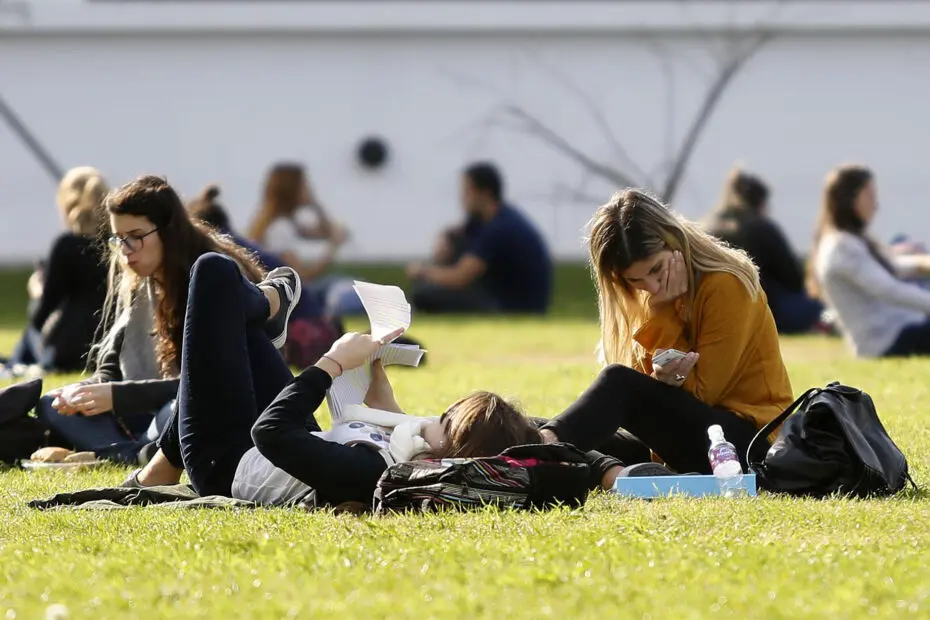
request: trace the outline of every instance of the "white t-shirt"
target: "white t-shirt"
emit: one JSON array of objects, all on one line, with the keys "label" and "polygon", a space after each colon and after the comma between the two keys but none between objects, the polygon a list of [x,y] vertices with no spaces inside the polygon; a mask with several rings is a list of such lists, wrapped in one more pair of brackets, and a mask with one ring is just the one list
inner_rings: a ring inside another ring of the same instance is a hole
[{"label": "white t-shirt", "polygon": [[308,209],[299,209],[294,215],[293,219],[286,217],[280,217],[274,220],[266,230],[264,248],[271,252],[278,254],[286,252],[291,252],[297,255],[301,261],[313,261],[319,259],[325,253],[325,243],[317,240],[307,239],[299,235],[298,226],[312,226],[317,223],[314,214]]},{"label": "white t-shirt", "polygon": [[814,261],[815,271],[829,305],[836,314],[846,341],[859,357],[877,357],[885,354],[905,328],[925,322],[930,314],[930,292],[917,285],[903,281],[886,270],[872,255],[866,242],[861,237],[845,232],[834,231],[825,235],[819,245]]},{"label": "white t-shirt", "polygon": [[[367,445],[378,451],[389,467],[398,462],[409,461],[429,449],[421,434],[425,424],[437,422],[439,418],[421,418],[360,407],[350,407],[347,420],[336,425],[332,430],[312,433],[326,440],[345,445]],[[233,498],[256,502],[262,505],[288,505],[302,500],[311,493],[312,488],[274,465],[254,447],[243,455],[237,468],[231,489]]]},{"label": "white t-shirt", "polygon": [[[310,493],[311,487],[275,466],[254,447],[243,455],[237,468],[232,487],[233,498],[256,502],[263,505],[287,505],[300,501]],[[368,445],[376,449],[385,459],[388,465],[395,463],[390,457],[390,445],[391,429],[356,421],[352,421],[338,426],[331,430],[312,433],[326,440],[345,445]]]}]

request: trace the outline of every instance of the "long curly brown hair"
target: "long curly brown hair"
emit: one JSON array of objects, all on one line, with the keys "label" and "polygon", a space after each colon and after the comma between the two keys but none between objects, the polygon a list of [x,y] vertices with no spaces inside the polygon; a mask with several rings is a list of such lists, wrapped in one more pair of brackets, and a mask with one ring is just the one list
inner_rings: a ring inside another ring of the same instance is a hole
[{"label": "long curly brown hair", "polygon": [[[128,215],[145,217],[154,224],[164,247],[161,269],[157,278],[152,277],[157,298],[155,313],[156,355],[162,373],[166,376],[177,374],[179,355],[181,351],[191,269],[197,258],[208,252],[216,252],[228,256],[237,262],[245,276],[252,282],[260,282],[265,274],[259,263],[250,252],[234,243],[230,238],[219,234],[206,225],[191,219],[176,191],[161,177],[146,174],[110,192],[102,204],[109,215]],[[121,308],[127,308],[134,295],[143,284],[142,279],[122,265],[121,250],[117,247],[110,251],[110,273],[107,299],[103,321],[115,319]]]}]

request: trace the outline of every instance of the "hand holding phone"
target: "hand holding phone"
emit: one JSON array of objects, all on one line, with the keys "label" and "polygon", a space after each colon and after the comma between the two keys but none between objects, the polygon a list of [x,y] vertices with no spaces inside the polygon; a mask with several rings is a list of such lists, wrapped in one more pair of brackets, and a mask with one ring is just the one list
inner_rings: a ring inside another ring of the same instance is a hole
[{"label": "hand holding phone", "polygon": [[675,360],[686,358],[687,353],[674,349],[666,349],[653,356],[652,361],[653,365],[663,366]]},{"label": "hand holding phone", "polygon": [[662,382],[675,387],[681,387],[693,369],[700,356],[695,352],[686,353],[675,349],[660,350],[653,355],[653,377]]}]

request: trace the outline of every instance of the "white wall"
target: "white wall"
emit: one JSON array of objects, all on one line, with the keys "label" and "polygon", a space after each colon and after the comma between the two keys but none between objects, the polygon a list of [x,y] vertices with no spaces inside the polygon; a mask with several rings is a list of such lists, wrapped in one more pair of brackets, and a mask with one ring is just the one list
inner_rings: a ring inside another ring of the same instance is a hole
[{"label": "white wall", "polygon": [[[517,103],[595,158],[609,161],[616,153],[573,86],[604,113],[618,138],[643,169],[657,169],[683,133],[715,68],[712,51],[735,36],[695,32],[695,23],[718,29],[741,21],[732,14],[682,14],[679,2],[650,11],[634,1],[616,15],[599,3],[541,3],[549,8],[533,11],[531,2],[500,2],[526,8],[469,25],[460,18],[480,10],[446,2],[448,10],[418,24],[402,23],[401,6],[380,16],[355,8],[344,14],[332,3],[206,3],[186,8],[188,17],[151,6],[87,6],[74,2],[30,6],[29,19],[0,15],[0,93],[63,166],[94,164],[115,184],[147,171],[165,175],[190,197],[206,182],[219,182],[235,222],[243,228],[252,214],[266,167],[278,158],[306,161],[321,197],[355,233],[346,258],[403,258],[427,253],[435,229],[458,218],[457,173],[468,160],[491,157],[505,170],[512,198],[540,225],[559,257],[581,256],[580,230],[595,205],[554,198],[557,185],[577,187],[586,177],[575,164],[533,139],[486,121],[501,103]],[[699,145],[675,207],[696,218],[714,203],[727,170],[737,159],[769,179],[775,190],[773,210],[800,249],[808,245],[823,176],[836,163],[862,160],[877,170],[882,207],[879,234],[905,232],[930,238],[930,210],[925,208],[929,88],[925,67],[930,66],[930,7],[896,2],[858,4],[844,12],[816,3],[797,2],[764,15],[779,32],[743,70],[724,97]],[[55,184],[4,124],[0,126],[0,261],[28,260],[42,253],[59,225],[53,203]],[[383,134],[393,150],[388,168],[371,174],[354,162],[355,143],[368,134]],[[584,191],[606,199],[611,186],[591,180]]]}]

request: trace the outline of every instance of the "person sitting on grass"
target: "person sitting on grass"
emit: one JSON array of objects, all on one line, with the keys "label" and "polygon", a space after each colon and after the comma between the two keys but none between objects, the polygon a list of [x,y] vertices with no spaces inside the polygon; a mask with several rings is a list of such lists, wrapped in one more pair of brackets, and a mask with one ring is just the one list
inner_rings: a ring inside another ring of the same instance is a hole
[{"label": "person sitting on grass", "polygon": [[780,333],[787,334],[822,332],[828,329],[820,322],[824,307],[819,301],[808,296],[805,287],[805,277],[802,262],[794,252],[780,227],[770,216],[769,187],[761,178],[736,168],[727,179],[723,199],[708,224],[708,231],[732,246],[746,251],[759,270],[761,286],[764,290]]},{"label": "person sitting on grass", "polygon": [[[327,299],[326,290],[310,286],[304,281],[301,294],[289,321],[289,337],[282,351],[289,365],[302,368],[316,362],[319,358],[344,331],[342,317],[332,315],[333,308]],[[211,226],[218,232],[229,237],[237,244],[251,251],[267,270],[287,266],[284,258],[243,237],[233,229],[228,213],[219,200],[220,188],[212,184],[205,187],[200,194],[187,204],[187,208],[192,217]],[[339,285],[344,289],[351,288],[353,281],[349,279]]]},{"label": "person sitting on grass", "polygon": [[413,284],[412,304],[420,311],[435,313],[546,313],[550,302],[553,274],[553,265],[544,239],[525,215],[504,201],[503,179],[496,167],[488,163],[477,163],[467,167],[462,176],[462,202],[468,219],[462,227],[441,233],[434,255],[435,264],[426,265],[415,263],[408,266],[407,275]]},{"label": "person sitting on grass", "polygon": [[39,365],[41,369],[62,372],[80,371],[84,368],[94,339],[98,320],[97,314],[103,304],[106,293],[107,271],[97,241],[100,205],[108,189],[99,171],[90,167],[78,167],[68,171],[61,180],[57,194],[57,201],[61,215],[69,229],[56,239],[43,266],[29,278],[28,292],[33,301],[27,328],[7,363],[11,367]]},{"label": "person sitting on grass", "polygon": [[879,207],[874,176],[868,168],[857,165],[843,165],[831,172],[826,179],[818,228],[816,233],[808,281],[809,292],[825,301],[837,317],[840,330],[849,346],[857,356],[867,358],[930,355],[930,290],[903,278],[930,275],[930,258],[926,255],[892,255],[869,235],[869,228]]},{"label": "person sitting on grass", "polygon": [[[744,251],[733,250],[674,213],[653,196],[635,189],[626,189],[598,209],[590,225],[589,253],[598,293],[601,332],[600,353],[607,365],[593,384],[569,408],[542,427],[545,440],[571,442],[583,450],[597,449],[621,426],[648,445],[658,457],[676,472],[709,473],[707,427],[719,424],[740,455],[744,468],[746,451],[756,432],[793,402],[792,390],[779,347],[778,333],[755,267]],[[669,349],[681,350],[683,357],[661,364],[654,363],[654,357]],[[647,463],[637,467],[657,473],[670,473],[664,467]]]},{"label": "person sitting on grass", "polygon": [[312,291],[313,297],[323,299],[325,315],[332,317],[364,313],[364,309],[352,285],[352,279],[338,274],[325,275],[331,268],[337,254],[348,240],[349,234],[345,227],[333,219],[318,198],[306,169],[301,164],[281,162],[274,165],[266,176],[261,206],[248,231],[248,237],[263,250],[274,254],[300,274],[304,289]]},{"label": "person sitting on grass", "polygon": [[[272,338],[286,339],[286,312],[294,305],[299,278],[290,268],[257,285],[245,278],[232,259],[210,253],[199,258],[193,267],[185,319],[178,412],[161,441],[161,450],[150,463],[130,476],[125,486],[147,486],[177,483],[185,469],[198,494],[227,496],[282,506],[305,500],[312,489],[316,504],[336,506],[350,502],[370,505],[378,479],[390,464],[427,455],[437,457],[490,457],[513,445],[541,442],[536,426],[500,397],[483,391],[457,401],[438,419],[409,418],[410,422],[396,427],[390,441],[382,434],[344,443],[325,439],[314,415],[336,377],[365,363],[384,344],[368,335],[348,332],[316,363],[294,377],[272,343]],[[373,381],[367,395],[367,405],[387,411],[400,412],[383,369],[375,363]],[[592,484],[610,485],[622,467],[618,460],[592,453]],[[400,432],[408,440],[399,445],[395,438]]]},{"label": "person sitting on grass", "polygon": [[[111,192],[103,202],[110,219],[110,275],[103,331],[107,334],[99,347],[97,371],[90,379],[48,392],[37,408],[38,417],[79,451],[88,451],[119,462],[137,464],[142,448],[151,442],[171,417],[171,403],[178,395],[178,355],[182,346],[184,320],[190,272],[195,260],[206,252],[219,252],[231,256],[252,281],[260,281],[265,275],[249,253],[204,225],[191,220],[175,190],[159,177],[143,176]],[[68,452],[43,450],[42,457],[55,461]]]}]

